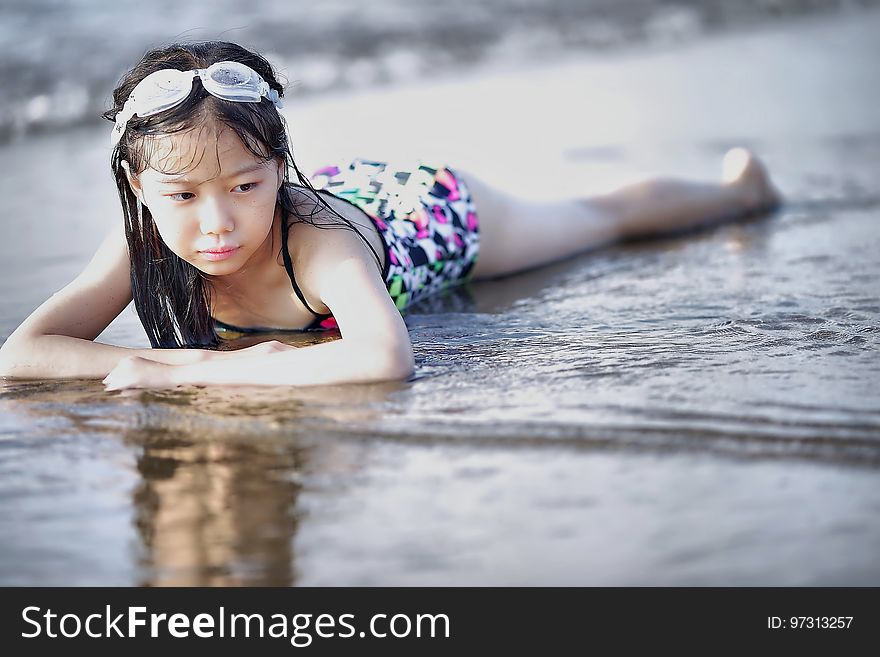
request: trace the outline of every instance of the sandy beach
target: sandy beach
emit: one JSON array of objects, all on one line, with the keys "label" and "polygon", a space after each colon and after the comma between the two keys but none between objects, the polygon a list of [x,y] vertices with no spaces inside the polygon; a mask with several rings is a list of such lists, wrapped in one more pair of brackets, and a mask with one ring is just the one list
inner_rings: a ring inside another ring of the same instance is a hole
[{"label": "sandy beach", "polygon": [[[726,148],[746,144],[764,157],[789,202],[776,216],[674,238],[610,248],[509,279],[474,285],[414,310],[407,319],[417,356],[416,380],[402,384],[298,390],[187,390],[108,395],[97,382],[9,382],[0,389],[0,585],[880,585],[880,450],[878,250],[880,240],[879,10],[804,18],[676,44],[655,44],[607,53],[561,55],[550,62],[490,62],[472,70],[449,70],[439,79],[289,98],[284,109],[302,171],[354,157],[437,160],[478,173],[488,181],[532,199],[599,193],[652,174],[715,179]],[[108,129],[87,126],[11,141],[0,148],[0,209],[8,235],[0,244],[0,331],[4,340],[30,311],[79,272],[119,213],[108,168]],[[148,344],[131,307],[98,339],[131,347]]]}]

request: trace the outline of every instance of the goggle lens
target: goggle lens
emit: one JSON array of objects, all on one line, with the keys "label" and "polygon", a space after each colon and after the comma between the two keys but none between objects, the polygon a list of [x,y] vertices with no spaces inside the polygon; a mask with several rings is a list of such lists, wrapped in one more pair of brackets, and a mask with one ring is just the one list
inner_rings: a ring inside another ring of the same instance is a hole
[{"label": "goggle lens", "polygon": [[193,73],[168,69],[152,73],[141,81],[135,88],[129,99],[133,101],[135,113],[140,117],[150,116],[170,108],[180,103],[191,93]]},{"label": "goggle lens", "polygon": [[198,71],[205,87],[212,94],[223,99],[238,102],[260,102],[264,87],[269,88],[258,74],[248,67],[237,62],[220,62],[214,64],[207,69]]},{"label": "goggle lens", "polygon": [[251,76],[249,72],[227,66],[219,67],[215,65],[208,69],[210,79],[220,85],[229,87],[247,84],[251,81]]}]

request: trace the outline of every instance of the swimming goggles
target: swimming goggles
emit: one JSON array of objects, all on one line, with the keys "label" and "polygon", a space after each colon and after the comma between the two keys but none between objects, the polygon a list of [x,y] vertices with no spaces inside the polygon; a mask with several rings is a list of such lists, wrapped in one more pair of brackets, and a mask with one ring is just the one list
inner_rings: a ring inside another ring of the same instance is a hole
[{"label": "swimming goggles", "polygon": [[206,91],[221,99],[234,102],[259,103],[263,97],[269,98],[279,110],[282,105],[277,91],[270,88],[258,73],[245,64],[232,61],[216,62],[207,68],[184,71],[173,69],[165,69],[149,74],[138,83],[115,118],[115,125],[111,134],[111,145],[115,146],[123,135],[128,121],[134,116],[148,117],[181,104],[192,92],[194,77],[199,76]]}]

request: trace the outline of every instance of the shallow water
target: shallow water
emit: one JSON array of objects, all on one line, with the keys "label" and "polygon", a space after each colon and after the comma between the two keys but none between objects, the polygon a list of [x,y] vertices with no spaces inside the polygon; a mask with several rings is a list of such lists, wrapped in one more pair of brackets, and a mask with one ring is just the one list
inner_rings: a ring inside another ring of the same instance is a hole
[{"label": "shallow water", "polygon": [[[105,393],[97,382],[9,382],[0,391],[0,584],[332,584],[877,585],[880,581],[880,395],[880,300],[876,281],[880,270],[880,127],[875,116],[880,86],[871,83],[880,13],[843,19],[717,40],[665,55],[639,53],[519,73],[573,111],[582,103],[572,79],[592,81],[691,78],[672,101],[663,89],[621,84],[620,97],[593,97],[596,115],[619,105],[653,106],[653,116],[612,127],[606,142],[596,138],[596,125],[583,125],[562,136],[523,128],[522,144],[547,139],[557,154],[539,175],[558,180],[556,191],[625,179],[666,164],[682,173],[714,171],[726,144],[744,142],[761,148],[790,201],[778,214],[696,233],[608,248],[522,275],[475,285],[416,308],[407,318],[418,361],[414,382],[305,389],[202,389]],[[7,336],[26,313],[79,269],[115,215],[102,133],[84,130],[7,146],[0,154],[6,176],[0,183],[8,237],[0,246],[2,335]],[[318,152],[322,121],[365,100],[355,96],[292,109],[306,161],[335,156],[334,146]],[[516,76],[449,81],[443,92],[463,90],[489,115],[495,91]],[[495,143],[493,129],[462,122],[457,127],[463,160],[482,163],[479,138]],[[713,90],[703,82],[722,63],[759,114],[742,118],[726,81]],[[135,318],[128,310],[101,338],[128,346],[146,344]],[[27,196],[42,181],[60,179],[38,216]],[[496,156],[496,177],[517,181],[522,172],[506,170],[503,148]],[[767,97],[775,68],[787,70],[787,85]],[[402,95],[433,92],[428,88],[391,94],[380,109],[390,113]],[[355,122],[335,136],[341,143],[359,133]],[[649,122],[670,126],[651,141]],[[413,144],[406,125],[396,151]]]}]

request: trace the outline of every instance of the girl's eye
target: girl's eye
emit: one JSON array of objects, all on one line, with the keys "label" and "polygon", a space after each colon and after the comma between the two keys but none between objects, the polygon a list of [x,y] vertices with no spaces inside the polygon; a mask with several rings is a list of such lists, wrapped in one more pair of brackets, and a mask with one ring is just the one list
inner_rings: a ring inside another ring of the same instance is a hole
[{"label": "girl's eye", "polygon": [[[170,199],[177,202],[182,202],[190,200],[196,196],[190,192],[181,192],[177,193],[165,195]],[[246,193],[252,191],[259,183],[254,182],[237,185],[235,189],[242,193]]]}]

